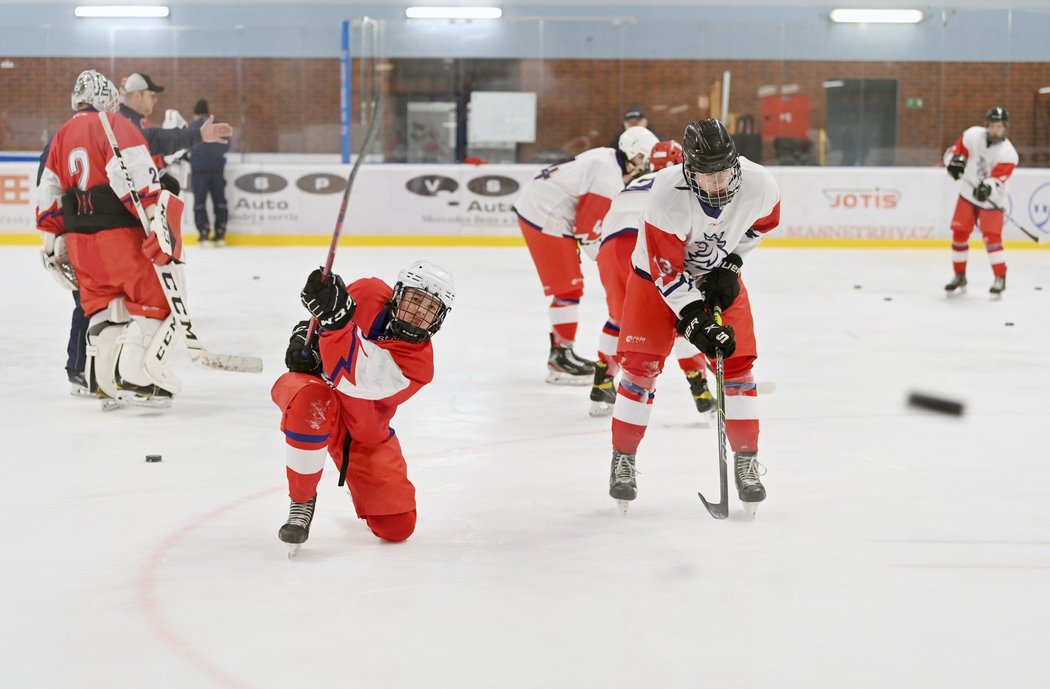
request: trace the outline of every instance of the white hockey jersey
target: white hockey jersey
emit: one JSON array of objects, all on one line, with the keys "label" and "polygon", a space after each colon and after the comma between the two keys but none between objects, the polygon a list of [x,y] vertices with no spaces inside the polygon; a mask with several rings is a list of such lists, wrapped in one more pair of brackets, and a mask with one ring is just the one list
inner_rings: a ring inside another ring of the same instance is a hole
[{"label": "white hockey jersey", "polygon": [[[996,206],[1003,208],[1007,203],[1005,184],[1019,161],[1018,153],[1012,143],[1007,139],[989,146],[987,140],[987,129],[983,126],[974,126],[965,130],[960,138],[945,152],[944,159],[945,166],[955,154],[967,156],[966,166],[958,183],[960,196],[978,207],[990,209]],[[977,202],[973,195],[974,187],[982,183],[986,183],[993,189],[988,200],[984,202]]]},{"label": "white hockey jersey", "polygon": [[780,218],[780,191],[771,174],[763,167],[741,156],[741,185],[733,199],[720,210],[703,206],[685,183],[681,165],[670,166],[656,173],[644,212],[644,230],[639,235],[632,259],[635,271],[655,283],[669,307],[679,316],[683,306],[703,298],[694,281],[720,264],[731,253],[744,256],[756,246],[764,235],[778,226]]},{"label": "white hockey jersey", "polygon": [[600,236],[600,222],[609,208],[613,197],[623,188],[623,170],[618,162],[617,151],[611,148],[595,148],[580,154],[572,160],[547,167],[525,185],[514,204],[515,213],[529,226],[555,237],[573,237],[583,243],[596,242]]},{"label": "white hockey jersey", "polygon": [[643,213],[653,185],[656,173],[650,173],[637,178],[621,191],[612,199],[612,203],[601,224],[601,239],[603,243],[609,238],[626,233],[632,233],[637,234],[642,226]]}]

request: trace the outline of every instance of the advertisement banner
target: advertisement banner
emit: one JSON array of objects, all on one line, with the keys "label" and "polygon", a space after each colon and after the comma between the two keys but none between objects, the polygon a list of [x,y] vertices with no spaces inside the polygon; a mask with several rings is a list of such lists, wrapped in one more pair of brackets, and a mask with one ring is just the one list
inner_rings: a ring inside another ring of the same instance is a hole
[{"label": "advertisement banner", "polygon": [[[781,226],[769,237],[803,243],[841,239],[904,242],[915,240],[948,240],[950,219],[958,196],[958,185],[940,168],[829,168],[769,166],[782,191]],[[490,238],[519,236],[512,204],[523,186],[542,168],[532,165],[365,165],[359,170],[344,220],[344,235],[374,237]],[[350,166],[335,164],[234,163],[226,167],[230,236],[272,238],[274,243],[295,243],[295,236],[328,237],[333,230]],[[0,168],[0,232],[9,244],[14,233],[34,233],[35,163],[1,163]],[[1050,169],[1017,169],[1009,182],[1008,214],[1031,231],[1050,233]],[[1009,240],[1026,239],[1008,220],[1004,237]],[[188,236],[195,232],[191,216],[183,224]],[[184,193],[188,207],[192,207],[192,194]]]}]

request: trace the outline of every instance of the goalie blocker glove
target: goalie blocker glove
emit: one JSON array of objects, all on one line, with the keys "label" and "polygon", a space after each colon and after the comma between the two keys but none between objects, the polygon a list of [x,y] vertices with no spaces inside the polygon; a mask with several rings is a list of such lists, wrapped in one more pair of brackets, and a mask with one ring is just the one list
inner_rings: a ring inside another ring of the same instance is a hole
[{"label": "goalie blocker glove", "polygon": [[309,321],[300,321],[293,329],[285,356],[285,364],[289,371],[321,376],[323,367],[319,350],[318,340],[315,336],[307,347],[306,337],[309,327]]},{"label": "goalie blocker glove", "polygon": [[352,317],[356,309],[356,304],[347,291],[344,281],[339,275],[332,273],[325,277],[322,268],[317,268],[310,274],[300,296],[303,304],[312,315],[317,318],[321,328],[332,330],[345,327]]},{"label": "goalie blocker glove", "polygon": [[990,185],[982,182],[982,183],[975,187],[973,193],[974,199],[979,202],[984,202],[988,200],[992,192]]},{"label": "goalie blocker glove", "polygon": [[966,157],[960,154],[955,154],[950,160],[946,167],[948,173],[953,179],[958,180],[962,175],[966,165],[967,159]]},{"label": "goalie blocker glove", "polygon": [[704,307],[709,310],[717,307],[723,310],[728,309],[740,292],[739,275],[742,264],[742,258],[736,254],[729,254],[720,265],[702,277],[698,286],[704,295]]},{"label": "goalie blocker glove", "polygon": [[698,301],[688,304],[683,308],[676,328],[677,332],[688,340],[708,357],[716,357],[719,350],[725,358],[731,357],[735,350],[735,338],[733,328],[727,325],[718,325],[712,316],[706,312],[703,302]]}]

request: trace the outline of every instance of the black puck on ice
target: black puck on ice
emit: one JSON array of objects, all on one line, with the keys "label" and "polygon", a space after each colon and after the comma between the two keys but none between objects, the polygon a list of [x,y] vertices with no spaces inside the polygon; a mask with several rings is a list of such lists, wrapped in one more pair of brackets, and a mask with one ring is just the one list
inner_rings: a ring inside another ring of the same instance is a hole
[{"label": "black puck on ice", "polygon": [[256,275],[255,275],[251,277],[253,278],[251,279],[256,280],[260,280],[260,276]]},{"label": "black puck on ice", "polygon": [[892,297],[886,296],[888,297],[884,297],[884,301],[892,301]]},{"label": "black puck on ice", "polygon": [[1014,322],[1005,322],[1005,326],[1011,327],[1009,326],[1014,326]]},{"label": "black puck on ice", "polygon": [[855,284],[854,287],[854,289],[861,289],[861,285],[859,284]]},{"label": "black puck on ice", "polygon": [[150,463],[161,462],[162,460],[162,456],[158,454],[150,454],[145,456],[145,461]]},{"label": "black puck on ice", "polygon": [[962,416],[964,412],[964,405],[960,402],[922,393],[914,392],[909,394],[907,402],[909,406],[921,409],[954,416]]}]

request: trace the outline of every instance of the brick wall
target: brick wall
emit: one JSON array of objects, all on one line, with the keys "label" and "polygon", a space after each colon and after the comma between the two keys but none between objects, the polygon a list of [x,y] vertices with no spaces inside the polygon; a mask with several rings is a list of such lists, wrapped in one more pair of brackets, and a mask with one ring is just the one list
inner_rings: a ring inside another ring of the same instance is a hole
[{"label": "brick wall", "polygon": [[[587,60],[401,60],[391,60],[392,69],[380,77],[388,96],[381,141],[388,158],[394,157],[404,119],[405,101],[455,99],[471,89],[520,90],[538,92],[537,143],[519,147],[519,160],[526,162],[573,154],[589,146],[605,145],[619,129],[624,108],[634,103],[647,110],[652,128],[665,137],[679,138],[688,121],[709,115],[704,100],[724,70],[732,72],[731,111],[761,119],[760,86],[798,85],[798,93],[810,96],[810,124],[817,129],[825,124],[824,82],[833,79],[894,79],[898,81],[897,164],[909,165],[936,164],[941,152],[969,125],[979,123],[985,110],[993,104],[1005,105],[1012,113],[1011,139],[1022,153],[1022,164],[1046,165],[1050,120],[1034,111],[1036,89],[1048,85],[1046,63],[817,62],[660,60],[656,61]],[[235,150],[251,152],[337,152],[339,148],[339,61],[332,59],[260,59],[168,58],[101,60],[70,58],[14,58],[15,68],[0,70],[0,150],[38,150],[69,114],[69,91],[77,73],[91,67],[120,78],[133,71],[144,71],[165,88],[153,119],[161,122],[165,108],[176,108],[189,118],[197,98],[206,98],[217,117],[237,127]],[[922,108],[905,108],[907,98],[922,98]],[[353,110],[354,136],[359,141],[358,110]],[[355,61],[352,77],[356,94],[360,72]],[[764,159],[772,156],[771,143],[765,142]]]}]

